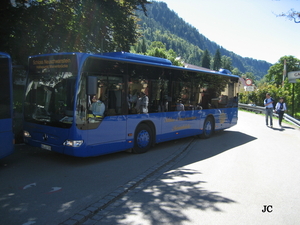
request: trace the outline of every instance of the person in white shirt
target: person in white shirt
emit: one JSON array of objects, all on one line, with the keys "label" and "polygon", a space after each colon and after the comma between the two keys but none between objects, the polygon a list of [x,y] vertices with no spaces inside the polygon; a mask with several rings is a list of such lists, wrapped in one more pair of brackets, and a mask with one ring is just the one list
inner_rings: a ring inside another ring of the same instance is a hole
[{"label": "person in white shirt", "polygon": [[281,125],[284,113],[287,109],[286,104],[284,101],[284,98],[282,97],[280,97],[279,102],[277,102],[275,109],[275,110],[279,117],[279,126],[282,127],[282,125]]},{"label": "person in white shirt", "polygon": [[181,100],[177,103],[176,108],[176,110],[179,111],[185,111],[184,106]]},{"label": "person in white shirt", "polygon": [[104,116],[105,108],[105,104],[103,102],[96,98],[96,96],[93,96],[92,101],[91,109],[94,116],[98,116],[102,117]]},{"label": "person in white shirt", "polygon": [[268,117],[270,117],[270,127],[273,127],[273,119],[272,121],[273,113],[273,100],[268,92],[267,94],[266,92],[266,99],[264,100],[264,104],[266,108],[266,124],[268,127]]},{"label": "person in white shirt", "polygon": [[141,106],[140,111],[140,113],[148,113],[148,109],[149,99],[147,95],[143,92],[141,92],[141,103],[140,108]]}]

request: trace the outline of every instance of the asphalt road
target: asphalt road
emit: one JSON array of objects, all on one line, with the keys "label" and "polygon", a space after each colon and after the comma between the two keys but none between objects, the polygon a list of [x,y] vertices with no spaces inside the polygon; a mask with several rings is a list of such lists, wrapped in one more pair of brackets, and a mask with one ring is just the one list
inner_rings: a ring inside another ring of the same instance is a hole
[{"label": "asphalt road", "polygon": [[115,206],[105,211],[100,212],[90,219],[86,224],[128,224],[132,225],[139,224],[147,225],[160,224],[210,224],[214,225],[219,224],[254,224],[287,225],[300,224],[300,172],[300,158],[299,129],[286,124],[283,129],[278,127],[278,120],[274,120],[274,129],[265,126],[264,116],[241,112],[238,125],[207,140],[194,140],[179,160],[170,167],[166,169],[149,184],[144,186],[136,192],[123,197]]},{"label": "asphalt road", "polygon": [[124,152],[100,157],[83,159],[65,156],[19,144],[13,155],[0,160],[0,224],[125,224],[268,224],[300,224],[300,198],[299,194],[300,174],[300,158],[299,129],[287,124],[281,130],[275,120],[273,129],[265,126],[264,116],[240,112],[238,125],[216,135],[210,139],[188,138],[158,145],[146,154],[135,155]]},{"label": "asphalt road", "polygon": [[77,213],[83,211],[84,215],[88,214],[100,208],[104,198],[109,202],[139,182],[155,170],[163,165],[178,154],[184,146],[187,146],[193,138],[189,138],[180,140],[164,143],[157,146],[145,154],[133,154],[125,152],[91,158],[77,158],[63,155],[51,152],[25,145],[16,145],[14,154],[0,160],[0,225],[27,225],[34,224],[51,225],[63,223],[66,220],[68,225],[70,222],[69,218],[73,217]]}]

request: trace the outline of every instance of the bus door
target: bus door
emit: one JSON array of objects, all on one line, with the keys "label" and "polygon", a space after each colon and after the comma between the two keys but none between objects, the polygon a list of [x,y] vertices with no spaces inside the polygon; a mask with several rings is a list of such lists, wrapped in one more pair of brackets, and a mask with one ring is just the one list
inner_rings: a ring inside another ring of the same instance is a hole
[{"label": "bus door", "polygon": [[[122,76],[108,75],[104,74],[90,77],[88,76],[87,86],[94,86],[93,88],[88,87],[87,96],[87,122],[88,132],[87,139],[88,145],[107,144],[113,147],[109,150],[113,150],[114,146],[120,145],[125,142],[126,134],[126,116],[125,118],[127,108],[123,105],[127,103],[124,94],[124,82]],[[93,85],[96,83],[96,86]]]}]

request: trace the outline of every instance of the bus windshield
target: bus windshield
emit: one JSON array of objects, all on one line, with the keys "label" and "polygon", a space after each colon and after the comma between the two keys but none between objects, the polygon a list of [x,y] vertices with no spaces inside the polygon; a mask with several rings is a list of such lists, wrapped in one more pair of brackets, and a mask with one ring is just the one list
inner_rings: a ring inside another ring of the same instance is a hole
[{"label": "bus windshield", "polygon": [[47,61],[48,64],[40,67],[35,67],[32,69],[34,63],[39,60],[32,60],[33,62],[29,65],[33,65],[29,69],[27,85],[25,92],[24,117],[25,121],[66,128],[71,126],[74,114],[74,98],[75,94],[76,72],[64,69],[62,70],[57,66],[54,68],[49,68],[49,61],[43,59],[43,62]]}]

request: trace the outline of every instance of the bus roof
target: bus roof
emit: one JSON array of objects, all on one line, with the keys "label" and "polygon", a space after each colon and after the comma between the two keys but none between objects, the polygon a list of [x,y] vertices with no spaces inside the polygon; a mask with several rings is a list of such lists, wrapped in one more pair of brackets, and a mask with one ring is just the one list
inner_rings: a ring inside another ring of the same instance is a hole
[{"label": "bus roof", "polygon": [[131,53],[125,52],[111,52],[109,53],[104,53],[101,55],[108,56],[117,58],[121,58],[128,59],[136,61],[149,62],[161,64],[168,65],[172,65],[172,63],[170,60],[162,58],[150,56],[138,54]]},{"label": "bus roof", "polygon": [[5,57],[6,58],[12,59],[11,58],[11,57],[8,53],[2,52],[0,52],[0,55]]},{"label": "bus roof", "polygon": [[159,65],[170,67],[174,69],[180,69],[188,71],[199,72],[203,72],[212,74],[216,74],[229,76],[238,78],[240,77],[236,75],[232,75],[232,74],[229,70],[221,68],[219,71],[207,70],[206,69],[194,68],[181,67],[172,65],[172,63],[170,60],[162,58],[144,55],[132,53],[124,52],[109,52],[111,53],[96,54],[99,55],[115,58],[118,58],[132,61],[137,62]]},{"label": "bus roof", "polygon": [[45,54],[30,56],[29,58],[33,57],[46,56],[54,55],[73,54],[80,55],[80,57],[84,57],[84,55],[87,57],[96,57],[110,59],[117,59],[121,61],[126,61],[139,63],[143,64],[147,64],[155,66],[160,66],[169,68],[182,70],[194,72],[202,72],[210,74],[220,75],[232,77],[239,78],[239,76],[231,74],[230,70],[222,69],[222,68],[218,71],[199,69],[201,68],[191,68],[181,67],[173,65],[171,61],[167,59],[157,57],[138,54],[126,52],[120,51],[122,52],[96,53],[98,54],[88,53],[70,52]]}]

